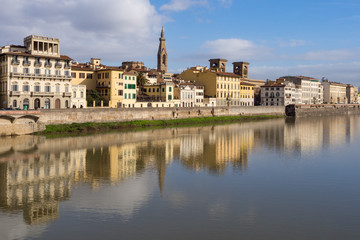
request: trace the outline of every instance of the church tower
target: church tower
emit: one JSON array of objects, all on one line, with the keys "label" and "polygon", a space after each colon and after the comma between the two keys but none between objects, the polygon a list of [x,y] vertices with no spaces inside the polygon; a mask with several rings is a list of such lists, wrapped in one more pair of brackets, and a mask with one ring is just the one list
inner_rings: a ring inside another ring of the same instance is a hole
[{"label": "church tower", "polygon": [[163,72],[167,73],[167,52],[166,48],[165,41],[166,40],[164,36],[164,30],[162,27],[161,36],[159,39],[160,42],[159,45],[158,53],[157,58],[157,70]]}]

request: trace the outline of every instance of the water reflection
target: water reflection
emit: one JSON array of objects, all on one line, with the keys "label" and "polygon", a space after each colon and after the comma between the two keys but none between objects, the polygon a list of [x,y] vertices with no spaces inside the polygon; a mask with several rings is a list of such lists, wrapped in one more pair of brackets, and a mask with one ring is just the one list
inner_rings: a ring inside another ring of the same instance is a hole
[{"label": "water reflection", "polygon": [[[248,161],[253,151],[268,148],[281,153],[285,152],[305,154],[325,148],[335,147],[355,140],[359,134],[359,116],[338,116],[328,118],[278,119],[274,120],[205,127],[163,129],[158,130],[123,133],[115,133],[84,137],[78,137],[54,139],[48,139],[36,136],[29,136],[6,138],[0,138],[0,208],[5,212],[15,213],[22,212],[24,221],[30,225],[45,223],[59,218],[59,202],[69,200],[71,196],[71,191],[74,184],[81,183],[89,184],[93,190],[99,190],[103,184],[119,185],[137,176],[146,175],[148,170],[156,173],[159,192],[163,192],[165,184],[167,167],[175,161],[184,167],[193,171],[206,171],[216,174],[224,174],[228,167],[238,171],[248,171]],[[142,193],[134,193],[134,198],[142,198],[142,203],[152,193],[148,192],[151,187],[139,188]],[[114,205],[114,209],[133,200],[125,198],[120,205]],[[217,213],[221,206],[214,206],[212,211]],[[144,186],[149,182],[144,181],[139,183]],[[126,216],[131,215],[133,211],[127,211]],[[130,191],[131,186],[122,191]],[[101,210],[107,206],[98,206]],[[153,178],[146,176],[147,180]]]}]

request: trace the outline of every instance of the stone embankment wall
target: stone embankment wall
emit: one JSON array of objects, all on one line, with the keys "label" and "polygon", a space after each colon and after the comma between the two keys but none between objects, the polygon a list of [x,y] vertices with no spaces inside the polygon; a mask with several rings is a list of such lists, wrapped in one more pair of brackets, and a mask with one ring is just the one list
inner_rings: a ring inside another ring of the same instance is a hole
[{"label": "stone embankment wall", "polygon": [[359,114],[360,112],[360,105],[356,104],[320,104],[318,105],[287,105],[285,111],[287,116],[302,117],[323,116],[338,115]]},{"label": "stone embankment wall", "polygon": [[260,106],[255,106],[253,107],[236,107],[194,108],[145,108],[137,109],[139,108],[115,109],[88,108],[82,109],[47,110],[41,110],[40,121],[46,125],[59,124],[83,123],[90,122],[120,122],[138,120],[166,120],[186,118],[206,117],[215,116],[233,116],[246,115],[250,116],[257,115],[285,115],[285,107],[283,106],[266,107]]}]

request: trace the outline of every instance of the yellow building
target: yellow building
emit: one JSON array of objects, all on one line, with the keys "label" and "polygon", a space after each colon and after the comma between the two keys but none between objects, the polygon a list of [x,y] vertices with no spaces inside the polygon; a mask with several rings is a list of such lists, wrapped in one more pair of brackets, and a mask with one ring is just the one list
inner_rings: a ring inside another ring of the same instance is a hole
[{"label": "yellow building", "polygon": [[100,59],[92,58],[90,63],[75,63],[72,65],[74,70],[72,72],[72,84],[75,85],[81,84],[87,86],[87,90],[96,90],[100,96],[105,99],[103,106],[112,108],[131,107],[135,107],[136,97],[137,97],[136,90],[136,86],[137,76],[131,72],[125,72],[122,67],[114,67],[102,65]]},{"label": "yellow building", "polygon": [[241,106],[254,106],[254,85],[249,83],[243,82],[241,82],[240,85],[240,98]]},{"label": "yellow building", "polygon": [[208,68],[196,67],[188,69],[181,73],[179,77],[185,80],[190,81],[194,81],[203,84],[205,87],[205,98],[217,98],[216,106],[239,106],[247,104],[247,106],[254,106],[253,100],[251,103],[248,99],[242,101],[241,96],[253,96],[254,87],[245,86],[247,87],[244,90],[245,84],[243,87],[244,94],[240,87],[241,80],[241,76],[237,74],[231,73],[226,72],[226,59],[210,59],[210,71]]},{"label": "yellow building", "polygon": [[143,89],[143,94],[149,96],[150,100],[156,101],[167,102],[172,101],[174,98],[174,83],[170,82],[163,82],[165,83],[161,83],[152,85],[145,85]]}]

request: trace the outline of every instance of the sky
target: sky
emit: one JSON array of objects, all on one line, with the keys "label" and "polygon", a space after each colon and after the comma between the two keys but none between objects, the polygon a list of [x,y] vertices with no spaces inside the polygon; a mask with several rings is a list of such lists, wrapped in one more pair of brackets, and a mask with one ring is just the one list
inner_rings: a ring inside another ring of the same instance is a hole
[{"label": "sky", "polygon": [[1,0],[0,17],[0,45],[23,44],[24,36],[37,35],[60,38],[61,54],[66,55],[79,62],[87,62],[93,57],[102,59],[102,63],[113,66],[120,66],[123,61],[143,61],[148,68],[156,68],[157,54],[161,27],[164,26],[168,56],[168,72],[179,73],[194,65],[209,66],[208,60],[212,58],[224,58],[228,60],[227,71],[232,72],[232,61],[250,61],[249,77],[255,79],[274,79],[286,75],[304,75],[320,79],[324,77],[334,81],[360,85],[360,0],[304,0],[300,1],[268,0],[254,0],[250,1],[234,0],[101,0]]}]

